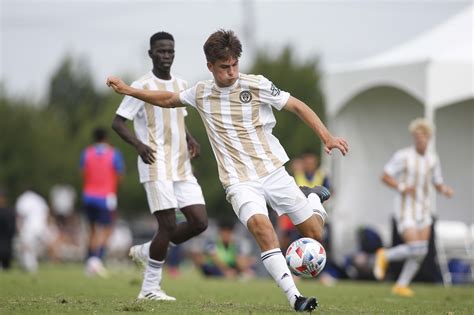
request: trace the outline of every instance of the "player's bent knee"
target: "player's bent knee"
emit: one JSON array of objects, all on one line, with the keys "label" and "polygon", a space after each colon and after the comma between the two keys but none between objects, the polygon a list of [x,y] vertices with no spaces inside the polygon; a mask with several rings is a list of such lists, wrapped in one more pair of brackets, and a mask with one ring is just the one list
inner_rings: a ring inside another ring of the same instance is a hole
[{"label": "player's bent knee", "polygon": [[426,255],[427,255],[428,251],[428,242],[426,241],[415,241],[408,243],[408,244],[411,254],[411,256],[419,260],[423,260]]},{"label": "player's bent knee", "polygon": [[193,234],[196,235],[200,234],[206,230],[208,226],[208,223],[207,218],[204,220],[197,220],[193,225]]}]

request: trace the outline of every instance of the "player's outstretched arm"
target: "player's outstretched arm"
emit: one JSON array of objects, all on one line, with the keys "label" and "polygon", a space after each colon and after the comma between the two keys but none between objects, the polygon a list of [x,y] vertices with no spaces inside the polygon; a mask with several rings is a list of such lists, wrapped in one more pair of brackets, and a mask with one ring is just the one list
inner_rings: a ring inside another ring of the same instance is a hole
[{"label": "player's outstretched arm", "polygon": [[288,101],[284,108],[289,111],[294,113],[319,136],[323,143],[325,147],[324,148],[326,153],[329,155],[332,149],[337,149],[344,155],[346,155],[348,151],[348,143],[344,138],[338,137],[333,136],[326,127],[314,111],[308,106],[303,102],[294,97],[290,96]]},{"label": "player's outstretched arm", "polygon": [[445,196],[445,197],[450,198],[453,196],[454,192],[453,188],[445,184],[435,184],[435,187],[437,191]]},{"label": "player's outstretched arm", "polygon": [[118,77],[110,76],[107,80],[106,84],[119,94],[128,95],[141,100],[147,103],[157,106],[167,108],[182,107],[186,105],[182,104],[179,98],[179,94],[171,92],[165,91],[156,91],[140,89],[137,89],[127,85]]}]

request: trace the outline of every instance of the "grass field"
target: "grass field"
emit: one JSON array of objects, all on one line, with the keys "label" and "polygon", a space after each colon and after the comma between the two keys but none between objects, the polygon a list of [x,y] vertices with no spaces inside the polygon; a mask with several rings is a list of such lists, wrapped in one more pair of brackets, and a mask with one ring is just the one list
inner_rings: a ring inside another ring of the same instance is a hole
[{"label": "grass field", "polygon": [[[192,270],[185,271],[179,278],[170,279],[165,276],[163,286],[169,294],[177,298],[178,302],[135,302],[141,282],[141,272],[135,268],[113,269],[110,279],[86,278],[80,265],[43,265],[36,275],[25,274],[17,269],[7,272],[0,273],[0,314],[111,314],[115,313],[130,314],[253,314],[292,314],[291,310],[279,288],[270,279],[259,279],[247,281],[209,280],[203,278]],[[444,288],[438,285],[414,285],[417,294],[415,298],[403,298],[395,297],[390,294],[390,283],[380,284],[369,282],[358,282],[344,281],[331,288],[325,287],[313,280],[298,281],[299,289],[306,295],[316,295],[320,303],[317,313],[332,314],[474,314],[474,286]]]}]

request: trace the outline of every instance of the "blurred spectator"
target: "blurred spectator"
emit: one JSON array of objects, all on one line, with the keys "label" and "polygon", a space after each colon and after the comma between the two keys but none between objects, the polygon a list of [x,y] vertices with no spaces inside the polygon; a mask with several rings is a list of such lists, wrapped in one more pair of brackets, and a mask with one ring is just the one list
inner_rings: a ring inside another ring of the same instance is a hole
[{"label": "blurred spectator", "polygon": [[373,228],[365,226],[366,227],[360,227],[357,231],[357,237],[358,245],[355,252],[346,257],[345,262],[345,271],[349,278],[356,280],[375,280],[372,272],[373,260],[374,255],[377,250],[382,247],[382,241],[378,232]]},{"label": "blurred spectator", "polygon": [[323,186],[330,190],[331,190],[330,181],[328,176],[324,170],[320,166],[320,158],[317,154],[310,150],[307,150],[302,153],[300,158],[298,162],[293,164],[293,175],[298,185],[311,187],[318,186]]},{"label": "blurred spectator", "polygon": [[48,230],[48,224],[49,208],[44,198],[35,192],[28,190],[21,194],[18,198],[15,206],[18,217],[19,247],[19,258],[21,266],[28,272],[36,272],[38,268],[38,257],[47,242]]},{"label": "blurred spectator", "polygon": [[13,254],[13,248],[12,244],[13,238],[15,234],[16,228],[16,220],[15,213],[12,209],[8,208],[6,196],[4,191],[0,187],[0,270],[6,270],[10,268]]},{"label": "blurred spectator", "polygon": [[244,245],[238,242],[235,237],[234,228],[234,223],[227,221],[223,221],[219,223],[218,232],[218,237],[213,241],[209,241],[205,246],[204,253],[198,254],[200,253],[195,252],[194,259],[195,264],[199,267],[205,276],[209,276],[231,278],[240,277],[246,279],[254,276],[254,271],[253,269],[255,262],[253,258],[245,254]]},{"label": "blurred spectator", "polygon": [[81,154],[80,166],[82,171],[83,179],[83,202],[87,217],[90,223],[89,244],[85,270],[87,275],[91,275],[107,276],[107,272],[103,264],[103,258],[105,254],[105,247],[111,234],[117,206],[117,186],[124,172],[124,163],[121,152],[107,143],[107,133],[104,128],[98,127],[93,132],[94,143],[86,148]]},{"label": "blurred spectator", "polygon": [[62,185],[54,185],[50,192],[50,199],[52,211],[57,221],[58,225],[61,229],[68,224],[68,220],[71,216],[74,210],[74,205],[76,197],[76,192],[72,186],[68,185],[60,184]]}]

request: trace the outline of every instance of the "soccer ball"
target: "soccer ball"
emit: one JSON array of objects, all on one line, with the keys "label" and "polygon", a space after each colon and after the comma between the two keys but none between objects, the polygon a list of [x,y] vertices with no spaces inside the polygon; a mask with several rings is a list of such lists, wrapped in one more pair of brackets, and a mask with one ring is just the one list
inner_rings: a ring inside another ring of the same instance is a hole
[{"label": "soccer ball", "polygon": [[316,277],[323,269],[326,263],[326,252],[323,246],[317,241],[311,238],[301,238],[291,243],[286,252],[286,260],[290,270],[296,275],[304,277]]}]

